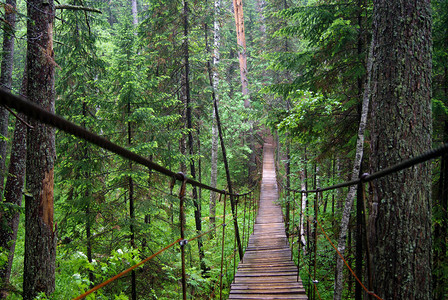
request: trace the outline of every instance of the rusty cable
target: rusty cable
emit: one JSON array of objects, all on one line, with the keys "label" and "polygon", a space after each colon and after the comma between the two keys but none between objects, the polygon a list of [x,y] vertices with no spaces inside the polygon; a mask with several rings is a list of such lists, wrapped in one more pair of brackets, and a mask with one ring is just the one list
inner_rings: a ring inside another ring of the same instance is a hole
[{"label": "rusty cable", "polygon": [[178,239],[162,249],[145,259],[133,266],[120,273],[109,279],[98,285],[81,295],[73,299],[74,300],[79,300],[84,298],[90,294],[103,287],[114,281],[119,278],[128,273],[136,268],[152,259],[165,251],[172,247],[178,243],[183,239],[180,238]]},{"label": "rusty cable", "polygon": [[[321,300],[320,293],[318,291],[316,283],[318,283],[318,281],[313,278],[311,274],[309,269],[307,268],[305,268],[307,271],[312,282],[314,286],[315,291],[316,291],[319,298]],[[302,257],[301,259],[305,267],[306,263],[303,259]]]},{"label": "rusty cable", "polygon": [[356,280],[361,286],[365,291],[368,294],[378,299],[379,300],[383,300],[383,299],[373,292],[368,290],[365,286],[359,279],[355,273],[351,268],[343,256],[338,250],[337,248],[333,243],[323,228],[320,222],[316,219],[315,221],[317,222],[325,236],[332,246],[336,251],[339,256],[344,262],[347,267],[353,276]]}]

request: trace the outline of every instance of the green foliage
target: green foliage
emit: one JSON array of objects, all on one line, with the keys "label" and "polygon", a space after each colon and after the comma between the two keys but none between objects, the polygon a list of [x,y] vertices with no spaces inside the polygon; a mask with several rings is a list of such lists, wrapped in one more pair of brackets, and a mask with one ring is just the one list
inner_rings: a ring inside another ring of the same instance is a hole
[{"label": "green foliage", "polygon": [[[282,80],[266,87],[261,91],[277,99],[284,99],[273,104],[275,108],[268,111],[267,118],[271,128],[286,120],[280,127],[294,136],[299,136],[301,141],[314,142],[320,151],[330,155],[335,146],[349,148],[351,138],[357,134],[358,115],[352,112],[357,110],[361,101],[365,79],[365,61],[369,36],[369,22],[371,11],[371,2],[367,1],[361,5],[354,1],[341,1],[335,0],[330,2],[310,1],[301,1],[296,5],[281,9],[274,0],[269,8],[269,17],[273,24],[281,23],[281,26],[272,26],[271,37],[273,41],[298,41],[297,51],[275,48],[265,56],[270,62],[269,68],[276,72],[286,73]],[[318,108],[305,108],[304,113],[296,113],[302,106],[294,108],[297,103],[288,103],[289,99],[300,97],[300,91],[309,91],[320,95],[328,101],[328,106],[319,103]]]},{"label": "green foliage", "polygon": [[[309,91],[298,91],[290,96],[293,105],[287,116],[277,125],[278,130],[283,133],[290,132],[293,136],[297,136],[302,142],[308,142],[319,139],[324,134],[327,129],[327,124],[333,117],[332,113],[341,106],[337,100],[325,98],[323,95],[315,94]],[[326,123],[321,121],[325,118],[329,119]],[[322,120],[316,123],[316,119]]]}]

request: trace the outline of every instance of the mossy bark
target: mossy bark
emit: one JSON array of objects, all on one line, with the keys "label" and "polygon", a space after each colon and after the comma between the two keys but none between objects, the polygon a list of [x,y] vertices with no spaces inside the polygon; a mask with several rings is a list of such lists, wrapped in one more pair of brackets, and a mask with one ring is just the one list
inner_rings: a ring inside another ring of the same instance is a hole
[{"label": "mossy bark", "polygon": [[[429,0],[397,1],[378,0],[374,2],[373,23],[374,27],[373,36],[374,46],[373,50],[372,89],[371,155],[370,165],[372,173],[423,152],[431,147],[431,17]],[[374,271],[373,290],[384,299],[431,299],[431,174],[430,165],[426,163],[402,171],[373,182],[373,201],[370,208],[369,234]]]},{"label": "mossy bark", "polygon": [[[16,19],[16,0],[7,0],[4,6],[5,10],[3,26],[3,48],[1,66],[0,83],[1,87],[11,91],[12,85],[12,78],[14,54],[14,34]],[[3,188],[4,178],[6,175],[6,167],[5,163],[7,154],[7,140],[0,140],[0,195],[3,195]],[[0,134],[4,137],[8,136],[9,112],[4,107],[0,107]]]},{"label": "mossy bark", "polygon": [[[23,295],[23,299],[32,299],[40,292],[44,292],[48,295],[54,291],[55,283],[56,232],[53,217],[54,162],[55,158],[55,129],[34,121],[31,121],[33,128],[28,130],[27,146],[25,212],[25,251]],[[28,84],[27,95],[29,100],[38,104],[49,111],[54,112],[55,101],[54,78],[53,26],[54,14],[54,4],[52,0],[28,0],[27,5],[28,18],[27,25],[28,34],[27,41],[27,64]]]},{"label": "mossy bark", "polygon": [[[21,120],[16,120],[11,152],[7,179],[5,184],[4,197],[4,203],[12,204],[18,207],[22,206],[23,192],[26,170],[26,149],[27,127]],[[0,219],[4,222],[0,229],[0,247],[8,251],[8,261],[0,270],[0,279],[1,285],[0,298],[6,298],[8,295],[9,283],[12,267],[18,230],[19,220],[20,215],[18,210],[0,211]],[[22,96],[26,96],[27,82],[26,69],[23,78],[21,91]],[[20,114],[21,119],[26,119],[26,115]]]}]

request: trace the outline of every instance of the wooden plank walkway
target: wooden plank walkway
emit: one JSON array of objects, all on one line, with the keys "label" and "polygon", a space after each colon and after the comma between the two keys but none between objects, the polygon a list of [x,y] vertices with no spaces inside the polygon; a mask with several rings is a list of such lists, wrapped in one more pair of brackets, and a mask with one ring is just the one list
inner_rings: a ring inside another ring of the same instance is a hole
[{"label": "wooden plank walkway", "polygon": [[278,199],[278,195],[274,162],[274,157],[273,146],[270,144],[265,144],[263,158],[263,174],[261,186],[260,203],[259,211],[257,216],[253,235],[249,239],[249,243],[244,256],[238,267],[234,282],[231,286],[229,299],[308,299],[305,293],[301,280],[297,281],[297,267],[291,259],[291,252],[286,237],[281,208],[274,202]]}]

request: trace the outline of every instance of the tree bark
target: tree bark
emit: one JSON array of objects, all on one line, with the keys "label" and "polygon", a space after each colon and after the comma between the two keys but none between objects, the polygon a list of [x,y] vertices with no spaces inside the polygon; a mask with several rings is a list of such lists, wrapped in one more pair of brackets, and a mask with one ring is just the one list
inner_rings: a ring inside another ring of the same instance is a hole
[{"label": "tree bark", "polygon": [[137,0],[131,0],[132,11],[133,21],[133,25],[136,26],[138,25],[138,15],[137,4]]},{"label": "tree bark", "polygon": [[[447,246],[446,242],[448,238],[448,213],[447,215],[448,207],[448,155],[441,156],[439,187],[438,195],[435,206],[439,215],[439,222],[434,222],[434,254],[433,252],[434,266],[433,280],[434,286],[434,300],[443,300],[445,297],[447,288],[446,277],[443,270],[447,262]],[[448,136],[448,122],[445,121],[444,136],[445,136],[444,140],[446,141]]]},{"label": "tree bark", "polygon": [[[370,75],[372,67],[373,53],[373,42],[370,47],[367,68],[368,81],[365,87],[362,103],[361,116],[358,129],[358,134],[356,146],[356,153],[351,176],[351,180],[355,180],[359,178],[364,151],[365,130],[367,125],[367,120],[370,98]],[[354,200],[356,194],[357,186],[350,186],[345,202],[341,220],[340,231],[338,242],[338,250],[343,256],[345,251],[347,233],[351,212]],[[342,296],[343,284],[343,272],[344,264],[339,255],[335,258],[337,259],[334,290],[334,300],[340,300]]]},{"label": "tree bark", "polygon": [[242,93],[244,97],[244,107],[249,108],[250,106],[249,94],[247,74],[247,64],[246,43],[244,22],[244,18],[242,0],[233,0],[234,12],[236,29],[237,37],[237,43],[239,47],[238,51],[239,55],[240,74],[242,89]]},{"label": "tree bark", "polygon": [[[221,0],[214,0],[214,22],[213,53],[213,68],[209,67],[209,76],[211,72],[211,82],[213,98],[212,101],[213,110],[212,121],[212,134],[211,157],[211,171],[210,184],[213,188],[217,186],[218,153],[219,134],[218,131],[216,117],[216,112],[213,103],[216,103],[219,108],[219,93],[218,95],[219,79],[218,68],[220,60],[220,27],[221,5]],[[217,196],[215,192],[210,192],[209,206],[210,224],[211,228],[215,226],[216,205]]]},{"label": "tree bark", "polygon": [[[372,87],[371,159],[370,164],[371,171],[377,171],[423,152],[431,147],[431,133],[432,129],[431,110],[431,9],[429,0],[408,1],[404,0],[391,1],[383,0],[375,0],[374,4],[373,17],[373,48]],[[424,163],[373,182],[373,202],[370,210],[369,233],[373,259],[373,290],[384,299],[432,299],[431,290],[431,171],[430,163]]]},{"label": "tree bark", "polygon": [[289,241],[290,229],[290,196],[291,182],[290,180],[291,174],[290,158],[291,160],[290,153],[290,143],[289,138],[287,138],[286,145],[286,194],[285,215],[285,222],[286,236]]},{"label": "tree bark", "polygon": [[[54,291],[55,283],[56,230],[54,228],[53,211],[54,207],[53,202],[55,146],[55,129],[32,120],[33,129],[28,129],[27,146],[25,212],[25,249],[23,287],[23,299],[33,299],[40,292],[44,292],[48,295]],[[27,11],[28,15],[27,28],[28,35],[27,64],[28,83],[27,94],[29,100],[54,113],[55,100],[54,79],[53,26],[55,6],[53,0],[28,0],[27,5]]]},{"label": "tree bark", "polygon": [[[26,144],[27,128],[25,124],[18,119],[16,122],[10,160],[7,180],[5,186],[4,199],[4,203],[9,203],[20,207],[22,203],[23,192],[26,170]],[[8,260],[5,266],[0,269],[0,283],[1,285],[0,298],[6,298],[8,294],[8,288],[14,255],[20,215],[18,210],[14,210],[7,212],[2,211],[0,214],[0,219],[6,223],[0,229],[0,247],[7,250],[8,256]],[[27,81],[26,72],[25,70],[22,85],[22,96],[26,96]],[[19,117],[26,118],[21,113]]]},{"label": "tree bark", "polygon": [[[16,0],[7,0],[5,4],[5,21],[3,27],[3,53],[1,65],[0,85],[6,89],[11,91],[12,83],[13,62],[14,54],[14,35],[16,19]],[[3,196],[4,180],[6,169],[5,163],[6,159],[6,155],[7,141],[2,139],[0,142],[0,196]],[[9,112],[4,107],[0,107],[0,135],[6,138],[8,134]]]},{"label": "tree bark", "polygon": [[[307,207],[307,194],[305,193],[301,193],[301,205],[300,228],[300,242],[303,248],[303,252],[306,253],[306,249],[307,241],[305,235],[305,214]],[[303,191],[307,190],[307,170],[306,172],[307,164],[307,157],[305,152],[304,161],[304,170],[300,171],[301,189]],[[300,243],[299,246],[300,248]]]}]

